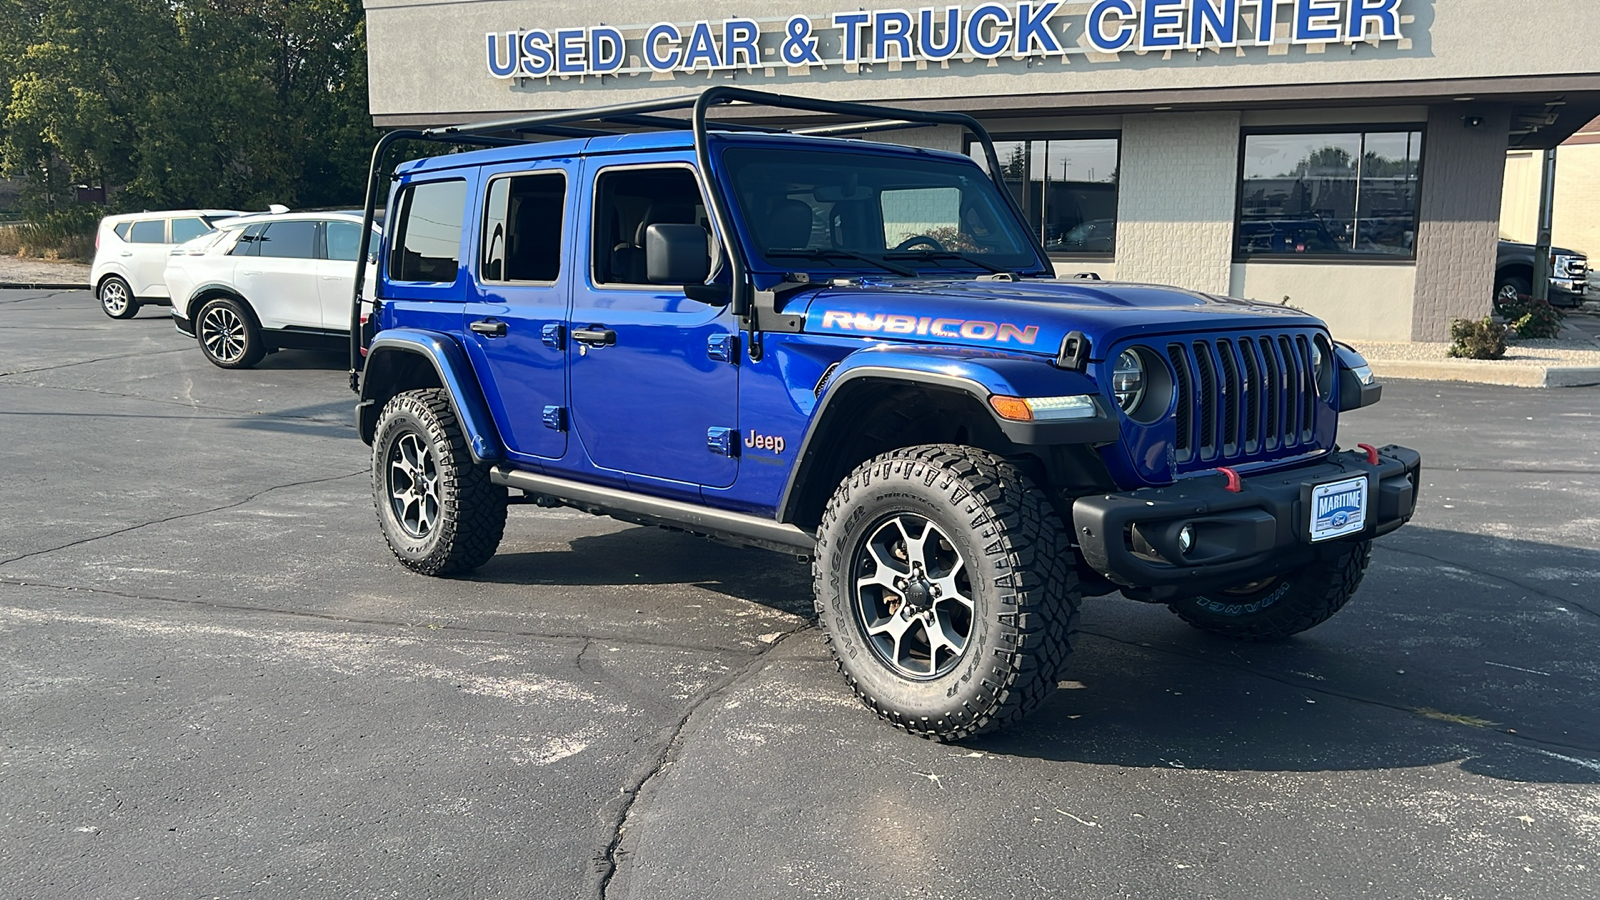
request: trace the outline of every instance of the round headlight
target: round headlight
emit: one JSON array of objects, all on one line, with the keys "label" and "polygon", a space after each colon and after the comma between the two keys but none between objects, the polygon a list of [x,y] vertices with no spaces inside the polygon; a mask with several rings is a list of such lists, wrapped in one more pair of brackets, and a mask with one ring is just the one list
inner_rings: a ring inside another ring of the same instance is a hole
[{"label": "round headlight", "polygon": [[1333,352],[1325,343],[1324,339],[1319,336],[1312,341],[1310,351],[1316,386],[1319,396],[1327,398],[1332,396],[1336,369],[1336,361]]},{"label": "round headlight", "polygon": [[1145,364],[1140,354],[1132,349],[1124,352],[1118,358],[1112,377],[1112,388],[1120,408],[1126,413],[1133,413],[1144,399],[1147,381]]}]

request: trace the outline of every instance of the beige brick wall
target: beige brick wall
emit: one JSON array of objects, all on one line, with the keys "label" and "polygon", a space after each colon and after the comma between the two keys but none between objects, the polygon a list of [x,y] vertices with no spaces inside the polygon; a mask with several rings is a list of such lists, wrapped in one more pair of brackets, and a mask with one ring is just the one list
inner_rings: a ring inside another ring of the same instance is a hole
[{"label": "beige brick wall", "polygon": [[1464,127],[1461,110],[1454,106],[1431,108],[1424,147],[1422,193],[1417,242],[1416,294],[1413,310],[1412,341],[1448,341],[1450,322],[1458,318],[1481,318],[1491,311],[1496,255],[1510,118],[1508,109],[1484,107],[1482,124],[1475,128]]},{"label": "beige brick wall", "polygon": [[1117,276],[1122,280],[1170,284],[1204,292],[1225,293],[1230,289],[1232,248],[1237,192],[1240,117],[1238,113],[1173,114],[1127,115],[1123,124],[1117,245]]},{"label": "beige brick wall", "polygon": [[1600,144],[1563,145],[1557,152],[1557,182],[1552,239],[1554,245],[1582,252],[1591,256],[1600,256]]}]

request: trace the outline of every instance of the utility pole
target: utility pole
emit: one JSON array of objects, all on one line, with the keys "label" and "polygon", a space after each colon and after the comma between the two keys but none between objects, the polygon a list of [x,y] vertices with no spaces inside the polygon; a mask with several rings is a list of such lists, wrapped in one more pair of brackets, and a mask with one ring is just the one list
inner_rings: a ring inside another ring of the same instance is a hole
[{"label": "utility pole", "polygon": [[1548,301],[1551,275],[1551,260],[1553,221],[1553,210],[1556,176],[1557,148],[1552,147],[1545,151],[1542,164],[1541,192],[1535,252],[1532,297],[1537,301]]}]

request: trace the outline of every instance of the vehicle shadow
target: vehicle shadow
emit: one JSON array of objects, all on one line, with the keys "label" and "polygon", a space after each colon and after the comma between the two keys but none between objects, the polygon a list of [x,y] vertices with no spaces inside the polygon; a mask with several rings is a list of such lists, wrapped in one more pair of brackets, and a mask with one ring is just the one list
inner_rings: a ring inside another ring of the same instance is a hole
[{"label": "vehicle shadow", "polygon": [[570,549],[524,552],[501,552],[472,576],[472,580],[511,584],[625,585],[688,584],[808,619],[814,615],[809,564],[789,555],[724,544],[678,532],[652,527],[634,527],[607,533],[570,539]]},{"label": "vehicle shadow", "polygon": [[[1058,692],[1021,724],[964,745],[1001,754],[1122,767],[1288,772],[1401,768],[1457,763],[1465,770],[1504,780],[1600,785],[1600,669],[1591,650],[1600,639],[1600,619],[1552,589],[1551,573],[1600,572],[1600,551],[1414,527],[1381,542],[1362,590],[1347,609],[1324,625],[1284,642],[1263,645],[1227,641],[1190,628],[1166,610],[1113,597],[1086,600],[1079,634]],[[813,616],[809,566],[784,555],[726,546],[662,529],[627,528],[571,540],[569,548],[500,554],[473,577],[490,582],[590,585],[691,584],[805,618]],[[1544,586],[1543,593],[1517,588],[1515,581]]]},{"label": "vehicle shadow", "polygon": [[254,368],[262,370],[331,370],[348,371],[350,364],[349,351],[325,349],[284,349],[266,355]]}]

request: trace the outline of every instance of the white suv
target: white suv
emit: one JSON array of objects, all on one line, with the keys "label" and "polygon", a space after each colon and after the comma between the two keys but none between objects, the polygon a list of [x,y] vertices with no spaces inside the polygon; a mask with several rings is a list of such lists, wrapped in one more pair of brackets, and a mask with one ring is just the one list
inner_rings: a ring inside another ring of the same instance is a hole
[{"label": "white suv", "polygon": [[208,209],[155,212],[109,216],[102,219],[96,235],[96,253],[92,265],[90,282],[105,314],[116,319],[127,319],[135,315],[142,304],[166,305],[170,294],[162,276],[172,247],[205,234],[222,221],[240,215],[237,211]]},{"label": "white suv", "polygon": [[171,291],[173,321],[180,332],[197,338],[201,350],[213,364],[223,368],[249,368],[266,354],[283,348],[341,348],[347,346],[357,262],[376,258],[379,234],[375,227],[365,242],[361,240],[361,214],[344,212],[299,212],[286,214],[245,216],[227,223],[215,237],[197,239],[170,252],[164,278]]}]

